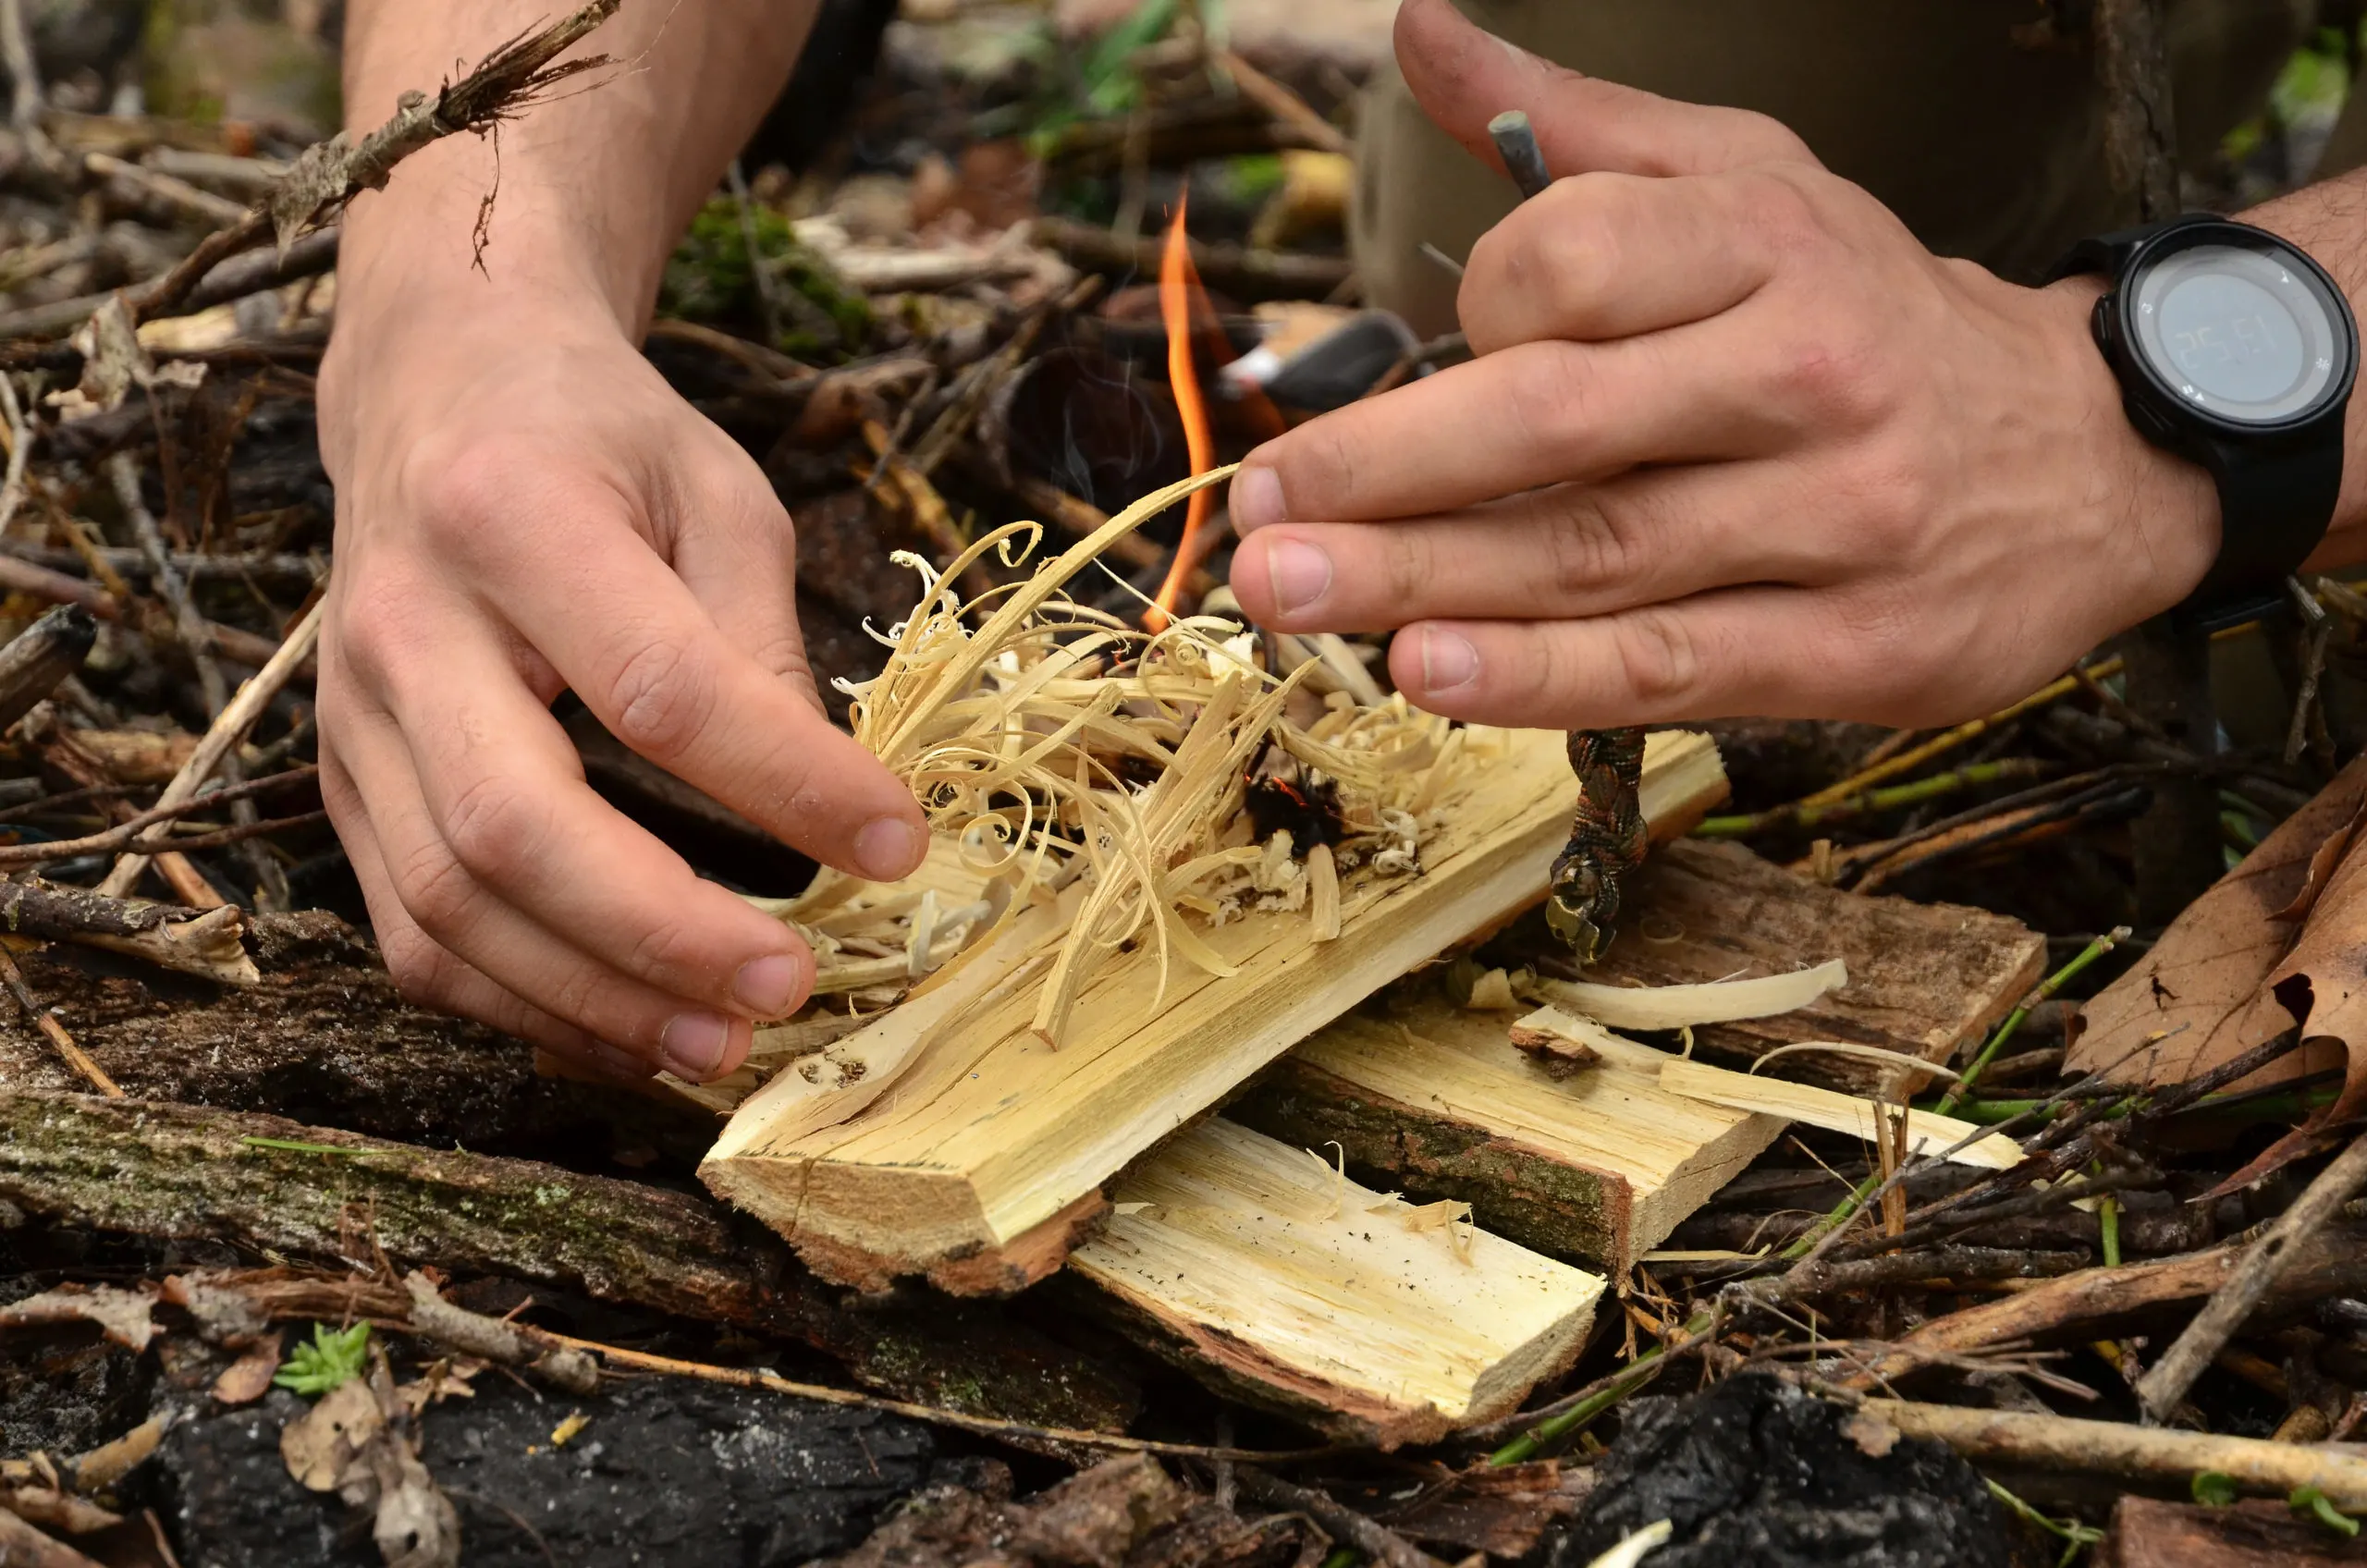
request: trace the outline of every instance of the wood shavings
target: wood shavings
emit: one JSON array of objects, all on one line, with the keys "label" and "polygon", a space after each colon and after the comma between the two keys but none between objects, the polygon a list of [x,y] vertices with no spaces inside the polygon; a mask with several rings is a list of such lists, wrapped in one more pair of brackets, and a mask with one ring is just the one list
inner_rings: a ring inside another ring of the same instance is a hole
[{"label": "wood shavings", "polygon": [[1321,1220],[1338,1219],[1343,1211],[1347,1183],[1344,1169],[1344,1147],[1340,1142],[1332,1141],[1324,1145],[1334,1151],[1337,1163],[1328,1160],[1312,1149],[1301,1149],[1304,1154],[1324,1170],[1332,1182],[1329,1205],[1325,1211],[1315,1218]]},{"label": "wood shavings", "polygon": [[1539,987],[1559,1006],[1616,1029],[1674,1030],[1682,1026],[1772,1016],[1797,1010],[1847,983],[1846,965],[1838,959],[1807,970],[1754,979],[1652,987],[1625,987],[1579,982],[1546,981]]},{"label": "wood shavings", "polygon": [[[1394,697],[1376,705],[1333,703],[1309,730],[1290,722],[1286,703],[1307,667],[1279,680],[1259,668],[1255,635],[1217,616],[1177,619],[1154,634],[1069,598],[1064,584],[1119,537],[1231,471],[1222,469],[1150,495],[1027,578],[963,601],[951,588],[989,555],[1019,567],[1041,541],[1036,524],[1016,524],[985,534],[940,572],[909,553],[893,557],[921,576],[921,603],[906,619],[875,636],[890,651],[878,678],[847,684],[855,737],[914,789],[938,836],[957,843],[970,873],[1004,881],[1012,901],[968,925],[963,945],[980,940],[1045,889],[1079,879],[1087,890],[1042,983],[1031,1028],[1055,1047],[1091,974],[1115,952],[1140,946],[1156,954],[1160,996],[1178,962],[1222,977],[1233,970],[1197,933],[1249,910],[1309,913],[1318,929],[1336,934],[1341,915],[1340,872],[1365,863],[1385,876],[1419,871],[1417,797],[1439,810],[1453,801],[1456,777],[1441,773],[1456,730]],[[917,978],[943,960],[935,945],[950,916],[925,919],[920,897],[904,916],[889,896],[835,895],[830,910],[776,907],[840,944],[821,964],[822,986],[845,990],[894,977]],[[1351,836],[1335,847],[1310,843],[1303,858],[1287,834],[1251,848],[1238,831],[1248,768],[1276,753],[1335,802]],[[844,960],[849,936],[882,942],[881,955]]]}]

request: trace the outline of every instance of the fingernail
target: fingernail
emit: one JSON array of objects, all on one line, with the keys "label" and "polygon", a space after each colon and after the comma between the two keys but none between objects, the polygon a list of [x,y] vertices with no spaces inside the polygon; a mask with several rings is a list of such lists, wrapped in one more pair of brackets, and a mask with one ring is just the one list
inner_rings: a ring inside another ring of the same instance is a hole
[{"label": "fingernail", "polygon": [[1286,521],[1285,505],[1278,476],[1270,468],[1247,466],[1237,472],[1231,483],[1227,508],[1237,533],[1244,536],[1257,529]]},{"label": "fingernail", "polygon": [[1441,692],[1458,688],[1473,680],[1478,672],[1479,657],[1476,645],[1458,633],[1434,627],[1424,630],[1421,655],[1424,688],[1427,692]]},{"label": "fingernail", "polygon": [[785,1015],[800,998],[803,982],[803,966],[796,958],[787,954],[769,954],[742,964],[733,980],[734,999],[759,1018],[772,1018]]},{"label": "fingernail", "polygon": [[721,1061],[730,1037],[730,1023],[723,1015],[705,1012],[685,1012],[670,1019],[660,1033],[660,1051],[669,1070],[685,1078],[701,1080],[713,1073]]},{"label": "fingernail", "polygon": [[907,875],[918,865],[925,849],[921,833],[901,818],[882,817],[868,824],[858,832],[853,846],[855,861],[866,877],[876,881],[894,881]]},{"label": "fingernail", "polygon": [[1329,556],[1318,547],[1294,539],[1275,542],[1268,551],[1269,580],[1280,610],[1286,613],[1303,608],[1323,596],[1331,585],[1333,570]]}]

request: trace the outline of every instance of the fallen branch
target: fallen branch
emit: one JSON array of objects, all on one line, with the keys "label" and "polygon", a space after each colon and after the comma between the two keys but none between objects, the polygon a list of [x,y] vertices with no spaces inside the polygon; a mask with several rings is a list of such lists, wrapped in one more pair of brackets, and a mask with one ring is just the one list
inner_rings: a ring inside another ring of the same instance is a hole
[{"label": "fallen branch", "polygon": [[0,649],[0,730],[12,726],[36,704],[50,695],[64,679],[80,668],[95,641],[97,628],[88,611],[66,605],[48,611]]},{"label": "fallen branch", "polygon": [[[178,805],[190,800],[214,775],[312,652],[319,637],[327,600],[324,594],[257,673],[223,705],[186,763],[158,798],[158,807]],[[146,856],[126,853],[99,886],[99,891],[117,898],[129,892],[149,863]]]},{"label": "fallen branch", "polygon": [[[841,1360],[859,1381],[910,1399],[952,1404],[983,1416],[1037,1416],[1045,1427],[1122,1426],[1134,1410],[1132,1389],[1103,1363],[1050,1342],[990,1307],[934,1305],[924,1315],[851,1307],[796,1267],[780,1243],[699,1197],[523,1160],[420,1147],[264,1116],[175,1104],[18,1090],[0,1092],[0,1196],[27,1213],[95,1230],[160,1238],[223,1240],[259,1252],[342,1260],[374,1270],[380,1256],[460,1274],[493,1273],[692,1319],[801,1341]],[[399,1292],[387,1285],[387,1299],[408,1315]]]},{"label": "fallen branch", "polygon": [[12,955],[0,946],[0,979],[27,1019],[49,1041],[67,1063],[103,1095],[110,1098],[124,1098],[124,1092],[74,1040],[59,1020],[32,996]]},{"label": "fallen branch", "polygon": [[0,884],[0,929],[10,935],[79,943],[140,957],[163,967],[228,985],[253,985],[261,978],[242,942],[244,917],[236,905],[223,905],[194,916],[176,906],[119,900],[89,890],[27,879]]},{"label": "fallen branch", "polygon": [[2165,1420],[2202,1373],[2298,1256],[2300,1246],[2333,1219],[2344,1204],[2367,1182],[2367,1134],[2360,1135],[2315,1180],[2246,1253],[2241,1263],[2137,1386],[2136,1391],[2146,1422],[2156,1425]]},{"label": "fallen branch", "polygon": [[405,1277],[404,1285],[410,1296],[409,1319],[414,1329],[449,1348],[503,1366],[523,1367],[566,1391],[587,1396],[598,1390],[598,1366],[590,1355],[579,1350],[545,1342],[543,1335],[503,1320],[471,1312],[446,1302],[424,1276],[414,1271]]},{"label": "fallen branch", "polygon": [[562,80],[607,63],[604,55],[560,63],[556,58],[614,15],[622,0],[595,0],[546,28],[497,48],[459,82],[448,82],[433,96],[416,89],[402,93],[395,115],[355,143],[343,131],[306,150],[266,198],[239,223],[211,235],[177,266],[128,300],[135,322],[167,312],[188,300],[200,280],[224,261],[275,239],[284,253],[304,229],[328,220],[362,191],[383,189],[395,166],[404,158],[440,139],[464,131],[481,134],[521,112]]},{"label": "fallen branch", "polygon": [[2018,1412],[1969,1409],[1888,1400],[1868,1400],[1862,1408],[1906,1435],[1943,1441],[1975,1464],[2008,1464],[2038,1469],[2183,1484],[2205,1470],[2226,1475],[2246,1490],[2284,1497],[2303,1487],[2315,1487],[2341,1510],[2367,1509],[2367,1458],[2328,1448]]},{"label": "fallen branch", "polygon": [[1257,1502],[1302,1513],[1317,1522],[1334,1537],[1362,1552],[1369,1561],[1392,1568],[1443,1568],[1441,1563],[1401,1536],[1355,1510],[1343,1506],[1320,1490],[1286,1482],[1252,1465],[1243,1464],[1234,1471],[1240,1494]]}]

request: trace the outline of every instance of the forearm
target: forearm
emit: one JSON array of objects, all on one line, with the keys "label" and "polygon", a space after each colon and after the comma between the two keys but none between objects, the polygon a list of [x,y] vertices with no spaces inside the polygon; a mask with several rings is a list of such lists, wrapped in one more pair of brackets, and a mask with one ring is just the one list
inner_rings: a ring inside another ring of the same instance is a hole
[{"label": "forearm", "polygon": [[[458,290],[587,301],[607,311],[628,335],[638,335],[651,307],[664,261],[677,235],[784,81],[814,17],[816,0],[630,0],[574,54],[607,54],[615,65],[570,81],[490,138],[450,136],[404,161],[385,191],[362,195],[349,211],[340,257],[340,320]],[[348,128],[357,134],[384,121],[406,89],[434,90],[454,68],[549,20],[547,0],[356,0],[348,21],[345,80]],[[479,203],[497,191],[482,272],[475,270]]]},{"label": "forearm", "polygon": [[[2334,276],[2358,315],[2367,319],[2367,169],[2318,183],[2239,214],[2243,220],[2280,234],[2301,247]],[[2336,514],[2325,538],[2307,565],[2323,571],[2367,562],[2367,390],[2353,396],[2347,414],[2344,475]]]}]

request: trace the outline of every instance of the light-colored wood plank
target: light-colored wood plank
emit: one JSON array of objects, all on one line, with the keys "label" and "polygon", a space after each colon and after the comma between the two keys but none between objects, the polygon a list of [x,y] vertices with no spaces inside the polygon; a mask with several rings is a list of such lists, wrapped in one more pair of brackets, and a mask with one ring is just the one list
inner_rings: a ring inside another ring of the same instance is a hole
[{"label": "light-colored wood plank", "polygon": [[[817,1272],[870,1287],[901,1274],[926,1273],[950,1289],[1018,1290],[1055,1265],[1074,1230],[1090,1219],[1099,1182],[1210,1107],[1276,1056],[1418,962],[1539,901],[1575,795],[1560,736],[1537,731],[1475,731],[1476,761],[1440,799],[1419,876],[1389,876],[1365,865],[1341,877],[1339,937],[1318,942],[1306,913],[1257,913],[1195,932],[1236,972],[1221,977],[1177,962],[1162,979],[1154,952],[1132,950],[1097,967],[1057,1051],[1031,1029],[1040,976],[974,962],[977,994],[952,1007],[900,1059],[899,1075],[869,1104],[826,1126],[813,1127],[806,1102],[844,1086],[781,1072],[742,1106],[701,1169],[707,1184],[782,1232]],[[1655,735],[1646,761],[1643,807],[1658,833],[1684,832],[1725,790],[1713,745],[1697,734]],[[858,1058],[867,1049],[861,1032],[830,1047],[832,1058]]]},{"label": "light-colored wood plank", "polygon": [[1073,1252],[1068,1268],[1186,1369],[1227,1392],[1306,1420],[1339,1438],[1384,1445],[1435,1440],[1460,1427],[1512,1411],[1539,1382],[1564,1370],[1582,1347],[1604,1280],[1482,1231],[1440,1224],[1404,1201],[1338,1177],[1306,1152],[1222,1121],[1208,1121],[1170,1140],[1116,1183],[1117,1210],[1102,1232]]},{"label": "light-colored wood plank", "polygon": [[1506,1014],[1460,1009],[1416,979],[1387,998],[1329,1025],[1277,1063],[1225,1114],[1294,1144],[1318,1148],[1337,1141],[1352,1170],[1381,1173],[1417,1197],[1467,1200],[1485,1229],[1540,1250],[1622,1272],[1743,1169],[1781,1133],[1781,1119],[1712,1105],[1669,1092],[1660,1085],[1661,1051],[1613,1037],[1597,1045],[1599,1062],[1565,1076],[1554,1077],[1509,1041]]}]

